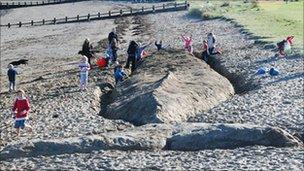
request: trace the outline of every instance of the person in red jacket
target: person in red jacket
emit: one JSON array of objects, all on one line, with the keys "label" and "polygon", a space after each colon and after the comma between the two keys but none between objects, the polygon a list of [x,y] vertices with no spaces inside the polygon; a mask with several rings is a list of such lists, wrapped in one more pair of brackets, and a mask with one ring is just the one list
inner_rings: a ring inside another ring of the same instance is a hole
[{"label": "person in red jacket", "polygon": [[32,128],[29,125],[25,124],[26,120],[28,119],[28,115],[30,110],[30,106],[29,101],[25,96],[25,92],[22,90],[18,90],[17,93],[17,97],[14,103],[12,110],[14,114],[15,122],[14,128],[16,128],[16,132],[19,137],[20,131],[20,127],[21,129],[28,128],[29,132],[32,132]]}]

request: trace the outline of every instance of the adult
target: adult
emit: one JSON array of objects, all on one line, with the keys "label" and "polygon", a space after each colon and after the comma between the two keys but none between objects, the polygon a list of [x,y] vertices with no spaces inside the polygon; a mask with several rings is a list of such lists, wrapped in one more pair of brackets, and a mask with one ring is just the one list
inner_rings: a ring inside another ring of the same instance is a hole
[{"label": "adult", "polygon": [[114,27],[110,33],[109,32],[108,39],[108,40],[109,45],[112,41],[113,40],[115,39],[118,43],[118,37],[116,31],[116,30]]},{"label": "adult", "polygon": [[88,38],[86,38],[82,46],[82,51],[81,51],[78,53],[85,56],[88,58],[88,62],[91,66],[91,58],[93,58],[93,55],[91,51],[92,47],[92,45],[90,43]]},{"label": "adult", "polygon": [[114,63],[117,59],[117,55],[118,45],[118,37],[116,31],[116,30],[114,27],[113,30],[109,33],[108,38],[109,49],[110,47],[112,52],[112,58],[113,56],[112,60]]},{"label": "adult", "polygon": [[128,55],[127,61],[125,67],[126,68],[128,69],[130,66],[130,62],[132,63],[131,72],[134,72],[136,68],[136,53],[139,46],[138,45],[135,41],[131,41],[130,43],[127,51]]},{"label": "adult", "polygon": [[117,40],[116,39],[112,39],[112,40],[109,44],[109,48],[111,49],[112,57],[112,62],[115,62],[117,59],[117,53],[118,49]]}]

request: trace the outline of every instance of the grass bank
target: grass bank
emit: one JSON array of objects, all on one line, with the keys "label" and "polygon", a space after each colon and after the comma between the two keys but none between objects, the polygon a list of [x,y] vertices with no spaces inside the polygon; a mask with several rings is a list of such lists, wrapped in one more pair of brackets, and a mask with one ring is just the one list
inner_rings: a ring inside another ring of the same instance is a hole
[{"label": "grass bank", "polygon": [[303,11],[304,1],[302,0],[298,2],[290,2],[286,3],[282,1],[266,1],[252,2],[244,3],[244,1],[203,1],[195,0],[189,1],[191,5],[190,13],[194,10],[197,18],[197,10],[200,10],[202,13],[202,17],[207,19],[211,18],[222,17],[228,18],[233,20],[239,24],[244,26],[248,31],[252,33],[256,36],[262,41],[273,42],[277,42],[285,38],[289,35],[295,35],[295,47],[303,52]]}]

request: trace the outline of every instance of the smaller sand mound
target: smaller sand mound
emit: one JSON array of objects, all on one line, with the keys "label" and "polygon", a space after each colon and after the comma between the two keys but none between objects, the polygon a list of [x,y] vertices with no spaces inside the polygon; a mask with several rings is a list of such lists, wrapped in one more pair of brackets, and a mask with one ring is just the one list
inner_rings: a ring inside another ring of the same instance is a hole
[{"label": "smaller sand mound", "polygon": [[256,126],[244,124],[215,124],[195,123],[190,124],[182,124],[176,127],[173,133],[172,137],[167,140],[167,145],[166,149],[170,150],[191,151],[201,150],[208,149],[230,149],[248,146],[260,145],[265,146],[284,147],[299,146],[303,147],[303,143],[298,139],[287,132],[279,128],[275,127],[266,127]]},{"label": "smaller sand mound", "polygon": [[145,59],[136,72],[132,77],[121,84],[111,94],[112,103],[108,105],[106,113],[102,113],[103,116],[114,119],[122,119],[130,122],[136,125],[141,125],[149,123],[160,123],[181,122],[185,121],[190,117],[196,114],[210,109],[217,105],[221,102],[226,100],[235,93],[233,87],[227,79],[214,71],[206,64],[200,60],[186,54],[182,51],[175,51],[173,52],[162,52]]}]

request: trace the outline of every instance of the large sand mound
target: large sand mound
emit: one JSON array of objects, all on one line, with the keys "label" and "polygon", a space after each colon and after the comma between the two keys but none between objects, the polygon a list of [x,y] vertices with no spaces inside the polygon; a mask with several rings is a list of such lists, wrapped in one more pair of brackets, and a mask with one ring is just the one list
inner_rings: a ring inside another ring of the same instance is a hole
[{"label": "large sand mound", "polygon": [[131,122],[136,125],[142,125],[148,123],[159,123],[180,122],[185,121],[190,117],[200,112],[208,110],[217,105],[221,102],[226,100],[235,93],[233,87],[227,79],[214,71],[207,65],[200,60],[186,54],[182,51],[162,52],[145,59],[136,72],[132,77],[116,87],[112,92],[109,99],[112,99],[107,107],[107,111],[101,114],[108,118],[121,119]]}]

